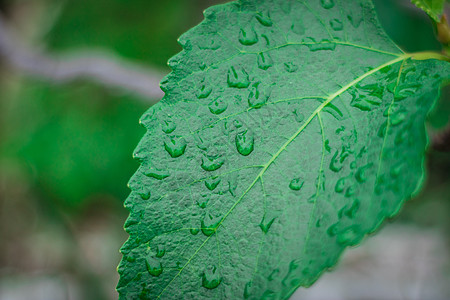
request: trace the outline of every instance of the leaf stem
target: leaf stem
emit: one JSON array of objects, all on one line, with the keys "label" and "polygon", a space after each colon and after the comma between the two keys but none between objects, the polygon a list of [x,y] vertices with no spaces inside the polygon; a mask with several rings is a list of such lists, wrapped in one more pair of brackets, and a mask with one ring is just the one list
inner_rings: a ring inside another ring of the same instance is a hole
[{"label": "leaf stem", "polygon": [[450,62],[450,57],[444,54],[436,52],[428,51],[424,52],[422,52],[410,53],[406,54],[406,56],[412,58],[410,59],[419,60],[436,59],[444,61]]}]

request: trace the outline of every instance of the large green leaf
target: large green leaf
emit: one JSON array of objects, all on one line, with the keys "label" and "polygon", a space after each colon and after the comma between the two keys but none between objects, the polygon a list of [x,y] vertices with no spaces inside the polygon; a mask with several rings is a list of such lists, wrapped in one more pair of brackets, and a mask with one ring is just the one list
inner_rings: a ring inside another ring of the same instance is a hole
[{"label": "large green leaf", "polygon": [[446,0],[411,0],[412,3],[426,12],[431,18],[437,22],[441,21],[440,20],[440,16],[443,12],[444,7]]},{"label": "large green leaf", "polygon": [[298,286],[310,286],[323,271],[333,266],[344,248],[358,244],[366,234],[374,232],[384,220],[397,214],[405,200],[418,190],[422,182],[424,153],[427,143],[423,120],[439,93],[439,86],[443,78],[449,79],[450,66],[447,62],[421,59],[441,56],[424,53],[415,55],[405,54],[390,41],[378,24],[370,1],[336,1],[241,0],[205,10],[205,21],[178,39],[184,50],[168,62],[173,71],[160,84],[166,94],[162,101],[148,110],[141,120],[147,130],[134,155],[142,164],[129,183],[132,191],[125,204],[131,213],[124,227],[131,236],[120,251],[125,255],[119,267],[120,278],[118,290],[122,299],[189,299],[288,298]]}]

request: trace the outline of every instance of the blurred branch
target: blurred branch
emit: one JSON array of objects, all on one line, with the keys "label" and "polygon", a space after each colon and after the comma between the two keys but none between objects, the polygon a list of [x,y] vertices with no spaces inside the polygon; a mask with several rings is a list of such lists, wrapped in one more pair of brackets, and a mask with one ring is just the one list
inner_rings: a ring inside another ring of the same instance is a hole
[{"label": "blurred branch", "polygon": [[122,89],[138,95],[147,103],[154,104],[164,95],[159,86],[159,82],[163,76],[162,72],[139,66],[135,64],[121,60],[116,57],[102,53],[94,53],[90,51],[78,52],[70,57],[56,57],[42,52],[29,49],[17,41],[4,18],[0,15],[0,58],[4,58],[9,66],[23,72],[28,75],[46,79],[58,83],[65,83],[80,79],[89,79],[109,87]]},{"label": "blurred branch", "polygon": [[436,133],[437,134],[432,135],[432,143],[431,145],[434,150],[443,151],[445,152],[450,151],[450,125],[449,125],[441,131]]}]

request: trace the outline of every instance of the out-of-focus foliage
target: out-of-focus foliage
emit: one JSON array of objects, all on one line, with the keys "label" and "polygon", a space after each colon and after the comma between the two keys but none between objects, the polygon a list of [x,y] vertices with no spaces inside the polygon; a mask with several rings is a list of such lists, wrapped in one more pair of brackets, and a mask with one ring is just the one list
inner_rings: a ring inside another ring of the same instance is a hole
[{"label": "out-of-focus foliage", "polygon": [[[48,83],[29,79],[24,79],[17,82],[4,99],[9,98],[7,107],[0,112],[5,125],[0,131],[3,141],[0,147],[1,155],[24,163],[27,170],[31,173],[43,197],[53,199],[57,203],[73,208],[96,195],[110,196],[122,201],[128,193],[126,182],[137,166],[131,159],[131,153],[142,133],[137,121],[148,106],[145,101],[140,101],[131,95],[106,90],[102,87],[82,82],[59,86],[54,86]],[[66,1],[59,9],[59,15],[44,39],[50,51],[55,52],[71,51],[81,48],[99,48],[119,54],[143,65],[150,63],[163,69],[168,57],[179,50],[176,40],[179,33],[198,17],[189,14],[194,12],[200,1],[189,2],[178,0],[167,3],[163,2],[136,0],[130,1],[81,0],[83,1]]]},{"label": "out-of-focus foliage", "polygon": [[437,22],[439,22],[440,18],[441,13],[442,14],[444,6],[446,0],[411,0],[415,5],[423,10],[432,18]]}]

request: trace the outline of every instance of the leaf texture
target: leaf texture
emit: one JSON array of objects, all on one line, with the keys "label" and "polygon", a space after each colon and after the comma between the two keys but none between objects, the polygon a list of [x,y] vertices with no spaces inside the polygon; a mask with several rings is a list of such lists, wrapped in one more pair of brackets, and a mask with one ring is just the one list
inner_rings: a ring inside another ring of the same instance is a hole
[{"label": "leaf texture", "polygon": [[424,11],[435,21],[439,23],[440,21],[440,16],[442,15],[444,7],[446,0],[411,0],[411,2]]},{"label": "leaf texture", "polygon": [[317,0],[313,1],[261,0],[247,1],[242,0],[209,8],[205,12],[205,20],[178,39],[184,50],[169,61],[172,72],[160,84],[166,96],[140,119],[147,131],[133,155],[142,164],[129,183],[132,192],[124,205],[131,211],[125,227],[130,236],[122,248],[123,258],[119,266],[120,279],[117,289],[122,299],[286,299],[300,286],[309,286],[326,270],[334,265],[344,248],[359,244],[366,234],[374,232],[385,219],[396,215],[406,199],[418,190],[422,182],[424,153],[427,143],[424,120],[438,95],[441,82],[449,79],[449,63],[436,60],[414,60],[394,45],[379,26],[371,1]]}]

